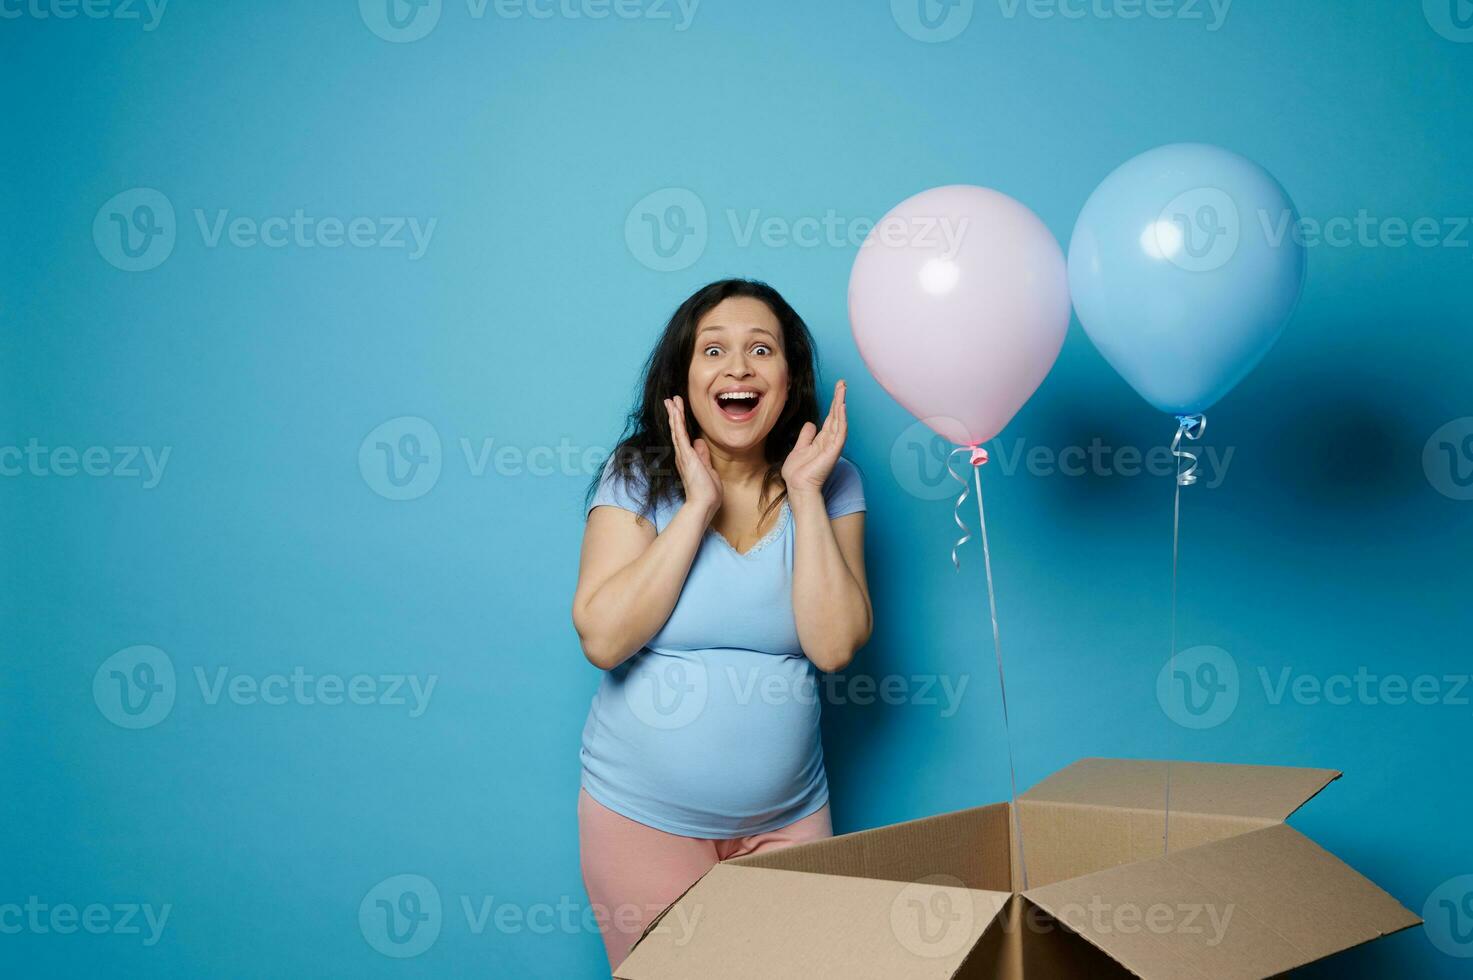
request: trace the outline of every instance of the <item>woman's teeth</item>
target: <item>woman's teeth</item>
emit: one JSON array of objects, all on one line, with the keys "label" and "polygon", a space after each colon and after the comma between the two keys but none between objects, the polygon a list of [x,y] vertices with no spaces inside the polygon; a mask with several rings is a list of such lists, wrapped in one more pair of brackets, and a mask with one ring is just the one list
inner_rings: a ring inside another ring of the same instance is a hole
[{"label": "woman's teeth", "polygon": [[754,392],[740,392],[718,395],[716,400],[719,408],[726,417],[736,420],[743,420],[755,414],[755,410],[760,399],[760,395]]}]

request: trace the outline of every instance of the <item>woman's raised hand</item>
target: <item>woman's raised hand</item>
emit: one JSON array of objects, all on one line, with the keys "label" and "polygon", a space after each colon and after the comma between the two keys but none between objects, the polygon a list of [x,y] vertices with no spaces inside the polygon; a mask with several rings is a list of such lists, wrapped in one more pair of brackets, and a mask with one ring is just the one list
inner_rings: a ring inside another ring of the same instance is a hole
[{"label": "woman's raised hand", "polygon": [[805,423],[793,448],[783,464],[782,475],[790,497],[813,493],[820,493],[839,456],[847,434],[847,417],[844,399],[846,388],[845,382],[840,380],[836,385],[828,414],[821,429],[816,428],[812,422]]},{"label": "woman's raised hand", "polygon": [[711,463],[709,449],[704,439],[698,437],[692,444],[685,427],[685,405],[680,395],[664,399],[671,431],[677,469],[684,488],[685,502],[702,510],[709,520],[719,510],[723,500],[723,490],[720,478]]}]

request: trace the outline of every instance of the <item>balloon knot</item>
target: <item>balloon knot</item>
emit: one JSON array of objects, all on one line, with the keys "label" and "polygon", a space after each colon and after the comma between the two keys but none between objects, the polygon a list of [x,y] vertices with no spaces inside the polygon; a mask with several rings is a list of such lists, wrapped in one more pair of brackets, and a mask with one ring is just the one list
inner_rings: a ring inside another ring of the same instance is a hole
[{"label": "balloon knot", "polygon": [[987,451],[979,446],[973,446],[970,461],[973,466],[979,466],[989,462],[989,456]]}]

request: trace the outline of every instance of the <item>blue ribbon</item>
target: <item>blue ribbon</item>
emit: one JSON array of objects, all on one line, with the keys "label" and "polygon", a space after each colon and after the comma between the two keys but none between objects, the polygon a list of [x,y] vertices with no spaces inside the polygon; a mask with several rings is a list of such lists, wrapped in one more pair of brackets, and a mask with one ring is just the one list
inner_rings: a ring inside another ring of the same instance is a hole
[{"label": "blue ribbon", "polygon": [[[1177,415],[1178,427],[1171,444],[1171,452],[1177,459],[1177,486],[1189,486],[1197,482],[1196,470],[1198,462],[1196,454],[1179,449],[1183,438],[1192,441],[1199,440],[1205,431],[1206,420],[1203,414]],[[1190,462],[1184,471],[1181,464],[1182,459]]]}]

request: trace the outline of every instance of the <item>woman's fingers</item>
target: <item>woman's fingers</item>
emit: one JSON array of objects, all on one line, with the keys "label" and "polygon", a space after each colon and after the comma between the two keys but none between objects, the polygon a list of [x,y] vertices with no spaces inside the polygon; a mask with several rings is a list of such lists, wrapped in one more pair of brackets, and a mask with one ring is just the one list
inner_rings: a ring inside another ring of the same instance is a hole
[{"label": "woman's fingers", "polygon": [[684,451],[691,448],[684,429],[683,409],[678,396],[665,399],[670,418],[670,424],[673,444],[678,451]]}]

